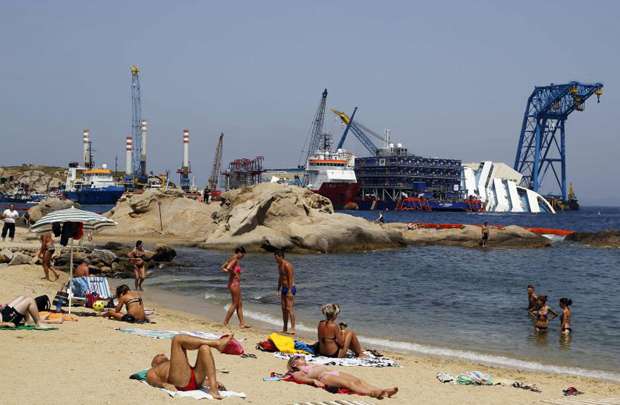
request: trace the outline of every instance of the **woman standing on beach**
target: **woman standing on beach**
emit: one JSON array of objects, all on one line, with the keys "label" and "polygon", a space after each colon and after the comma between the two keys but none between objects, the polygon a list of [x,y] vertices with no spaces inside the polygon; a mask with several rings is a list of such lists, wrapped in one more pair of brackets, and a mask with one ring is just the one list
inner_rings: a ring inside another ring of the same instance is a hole
[{"label": "woman standing on beach", "polygon": [[129,260],[134,266],[135,290],[139,291],[143,291],[142,284],[146,276],[146,263],[144,259],[146,253],[143,246],[143,242],[139,239],[136,243],[135,248],[128,254]]},{"label": "woman standing on beach", "polygon": [[535,327],[537,332],[542,333],[547,332],[550,319],[549,318],[549,313],[553,314],[553,319],[559,315],[547,305],[547,295],[542,295],[538,297],[539,303],[539,309],[534,312],[536,319]]},{"label": "woman standing on beach", "polygon": [[234,312],[236,311],[238,316],[239,322],[241,328],[249,328],[250,326],[246,325],[244,321],[242,306],[242,301],[240,283],[242,269],[239,264],[240,260],[245,256],[246,252],[243,247],[237,247],[234,252],[234,255],[229,258],[222,266],[221,270],[229,274],[228,288],[231,294],[232,302],[228,310],[224,320],[224,325],[227,326]]},{"label": "woman standing on beach", "polygon": [[[45,275],[41,278],[50,281],[55,281],[59,279],[59,275],[53,267],[51,260],[53,255],[55,251],[55,246],[53,237],[50,232],[46,232],[40,236],[41,245],[40,249],[38,253],[38,257],[42,260],[42,265]],[[50,280],[49,274],[50,270],[54,275],[54,280]]]},{"label": "woman standing on beach", "polygon": [[572,333],[571,324],[571,312],[570,305],[572,305],[572,300],[568,298],[560,298],[559,304],[562,309],[562,314],[560,315],[561,323],[561,331],[562,335],[568,335]]}]

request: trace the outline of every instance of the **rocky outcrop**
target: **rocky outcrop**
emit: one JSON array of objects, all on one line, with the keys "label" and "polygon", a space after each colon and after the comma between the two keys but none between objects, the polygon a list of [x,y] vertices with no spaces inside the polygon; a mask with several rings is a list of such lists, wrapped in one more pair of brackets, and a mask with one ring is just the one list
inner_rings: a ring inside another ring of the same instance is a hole
[{"label": "rocky outcrop", "polygon": [[606,231],[596,232],[592,233],[588,232],[576,232],[566,236],[565,240],[586,244],[593,247],[612,248],[620,248],[620,230],[608,230]]},{"label": "rocky outcrop", "polygon": [[[417,245],[440,245],[470,247],[470,248],[479,247],[481,239],[481,227],[474,225],[464,225],[459,228],[439,229],[427,228],[409,229],[406,224],[398,223],[385,224],[385,226],[402,232],[403,237],[408,244]],[[514,225],[503,227],[491,227],[487,247],[516,248],[530,248],[547,247],[551,245],[551,241],[524,228]]]},{"label": "rocky outcrop", "polygon": [[[74,247],[73,261],[75,266],[88,259],[90,273],[94,275],[103,275],[110,277],[128,278],[133,277],[133,265],[129,261],[127,253],[131,250],[129,246],[120,245],[118,250],[114,251],[100,248],[91,249],[78,246]],[[39,249],[31,248],[12,248],[0,250],[0,264],[6,263],[10,266],[24,264],[40,264],[40,260],[37,256]],[[160,268],[166,263],[170,263],[176,256],[176,251],[165,245],[156,245],[154,251],[148,251],[145,260],[148,269],[156,267]],[[70,250],[67,246],[56,253],[53,259],[55,268],[64,271],[68,271],[70,262]]]},{"label": "rocky outcrop", "polygon": [[33,165],[23,165],[21,166],[0,167],[0,193],[12,194],[21,190],[29,192],[44,193],[52,189],[60,187],[65,181],[65,168]]},{"label": "rocky outcrop", "polygon": [[206,204],[185,197],[182,192],[175,190],[168,191],[154,190],[148,190],[141,194],[124,195],[106,215],[118,223],[118,226],[105,229],[100,234],[107,235],[135,235],[136,237],[158,235],[167,235],[191,241],[197,241],[204,240],[209,229],[213,229],[212,213],[220,206],[216,204]]},{"label": "rocky outcrop", "polygon": [[52,212],[60,210],[69,208],[73,206],[79,209],[79,204],[73,202],[69,200],[64,200],[53,198],[49,198],[40,202],[36,205],[32,207],[28,210],[28,214],[32,223],[34,223],[39,220],[44,216]]},{"label": "rocky outcrop", "polygon": [[284,249],[305,252],[334,252],[366,250],[399,246],[405,244],[399,232],[388,229],[359,217],[334,213],[331,202],[326,198],[304,188],[270,183],[265,183],[252,187],[235,190],[222,194],[222,207],[213,214],[214,230],[208,234],[204,247],[230,249],[238,245],[242,245],[251,250],[263,250]]}]

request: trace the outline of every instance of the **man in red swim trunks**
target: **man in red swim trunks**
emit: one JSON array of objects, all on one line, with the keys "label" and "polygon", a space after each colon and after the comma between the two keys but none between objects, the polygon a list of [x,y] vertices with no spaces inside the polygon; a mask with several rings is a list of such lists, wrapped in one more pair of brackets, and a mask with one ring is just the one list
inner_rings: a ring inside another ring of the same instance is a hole
[{"label": "man in red swim trunks", "polygon": [[[218,340],[208,340],[186,335],[177,335],[172,339],[170,360],[163,354],[159,354],[154,357],[151,364],[152,368],[147,371],[147,382],[153,386],[167,389],[171,391],[184,391],[197,390],[204,385],[209,387],[209,392],[215,399],[223,399],[219,393],[220,387],[216,379],[216,369],[211,349],[214,348],[222,352],[233,335],[224,336]],[[186,350],[198,350],[195,366],[190,366]]]}]

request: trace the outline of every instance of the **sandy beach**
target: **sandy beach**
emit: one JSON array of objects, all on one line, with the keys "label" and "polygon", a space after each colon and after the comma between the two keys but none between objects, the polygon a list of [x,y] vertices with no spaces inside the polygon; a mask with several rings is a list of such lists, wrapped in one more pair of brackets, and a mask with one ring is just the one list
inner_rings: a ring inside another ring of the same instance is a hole
[{"label": "sandy beach", "polygon": [[[166,403],[174,402],[193,403],[194,399],[171,399],[163,392],[129,379],[130,374],[148,367],[153,355],[160,352],[169,353],[170,340],[159,340],[117,332],[117,328],[130,325],[95,317],[80,317],[78,322],[66,322],[54,331],[0,331],[0,342],[3,352],[0,362],[0,379],[3,383],[1,403],[6,404],[37,403],[59,404],[76,403],[116,404],[121,403]],[[620,397],[620,384],[577,377],[539,373],[492,367],[450,359],[407,354],[385,353],[401,362],[402,368],[345,368],[349,372],[381,386],[396,385],[401,389],[397,396],[383,402],[397,404],[515,404],[538,403],[542,400],[560,399],[564,388],[574,386],[586,393],[581,399]],[[273,371],[284,372],[285,362],[255,349],[255,344],[273,331],[257,327],[241,331],[232,326],[236,337],[242,339],[246,352],[257,354],[257,359],[217,354],[216,363],[219,372],[219,378],[230,390],[247,393],[247,399],[229,398],[224,403],[287,404],[297,402],[343,399],[314,387],[282,382],[265,382],[261,379]],[[18,295],[35,296],[47,293],[51,298],[67,276],[63,273],[60,281],[53,283],[41,280],[42,270],[38,265],[0,267],[0,301],[5,302]],[[180,330],[197,330],[222,334],[228,331],[221,323],[214,321],[222,319],[223,311],[200,316],[168,309],[165,302],[155,302],[147,290],[145,306],[154,310],[156,324],[140,326],[149,329]],[[494,380],[511,382],[517,380],[536,384],[544,392],[535,393],[506,386],[464,386],[439,383],[435,376],[440,370],[455,375],[472,369],[492,374]],[[32,242],[19,239],[14,246],[34,246]],[[379,401],[367,399],[371,404]]]}]

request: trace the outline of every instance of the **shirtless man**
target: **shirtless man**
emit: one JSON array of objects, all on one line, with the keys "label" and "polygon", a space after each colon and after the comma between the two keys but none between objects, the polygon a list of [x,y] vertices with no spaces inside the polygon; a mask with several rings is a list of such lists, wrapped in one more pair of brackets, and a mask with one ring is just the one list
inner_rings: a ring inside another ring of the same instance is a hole
[{"label": "shirtless man", "polygon": [[[284,252],[280,250],[273,253],[278,267],[279,274],[277,291],[280,294],[283,320],[283,332],[285,333],[294,335],[296,333],[296,329],[294,309],[294,301],[296,293],[296,288],[294,280],[294,269],[290,262],[284,259]],[[291,324],[291,329],[289,333],[288,329],[288,322],[290,318]]]},{"label": "shirtless man", "polygon": [[[215,399],[222,399],[219,390],[224,388],[218,384],[216,377],[216,369],[211,349],[214,348],[221,352],[233,336],[228,335],[217,340],[208,340],[186,335],[177,335],[172,339],[171,348],[171,355],[169,360],[164,354],[157,354],[152,360],[151,367],[148,371],[146,381],[152,386],[166,389],[172,391],[187,391],[200,389],[203,385],[209,387],[209,392]],[[190,366],[186,350],[198,350],[195,366]]]}]

